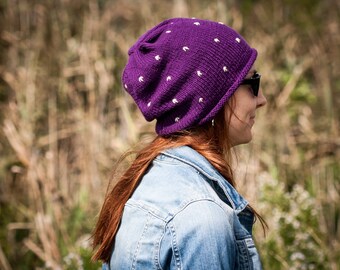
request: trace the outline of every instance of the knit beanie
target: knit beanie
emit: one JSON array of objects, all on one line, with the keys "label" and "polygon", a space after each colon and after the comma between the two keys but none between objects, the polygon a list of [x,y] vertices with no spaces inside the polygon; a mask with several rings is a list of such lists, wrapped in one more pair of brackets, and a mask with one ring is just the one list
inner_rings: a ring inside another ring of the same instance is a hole
[{"label": "knit beanie", "polygon": [[249,46],[241,35],[229,27],[221,23],[205,20],[185,18],[175,18],[164,21],[141,36],[128,52],[128,62],[123,72],[122,81],[125,90],[131,95],[147,121],[157,120],[156,127],[156,132],[161,135],[166,135],[203,124],[212,120],[234,93],[250,70],[257,57],[257,51]]}]

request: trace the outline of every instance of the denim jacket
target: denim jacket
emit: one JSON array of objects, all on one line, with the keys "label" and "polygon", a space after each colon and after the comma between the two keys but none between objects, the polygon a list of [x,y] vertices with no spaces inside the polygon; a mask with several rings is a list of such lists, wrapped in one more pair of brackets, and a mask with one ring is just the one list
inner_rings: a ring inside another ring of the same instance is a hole
[{"label": "denim jacket", "polygon": [[246,207],[248,203],[222,176],[204,157],[191,148],[185,146],[167,150],[156,158],[143,177],[141,182],[125,206],[122,218],[109,264],[103,264],[103,270],[148,269],[168,269],[185,270],[189,269],[200,270],[207,269],[211,270],[246,269],[262,269],[258,253],[252,238],[252,228],[254,216]]}]

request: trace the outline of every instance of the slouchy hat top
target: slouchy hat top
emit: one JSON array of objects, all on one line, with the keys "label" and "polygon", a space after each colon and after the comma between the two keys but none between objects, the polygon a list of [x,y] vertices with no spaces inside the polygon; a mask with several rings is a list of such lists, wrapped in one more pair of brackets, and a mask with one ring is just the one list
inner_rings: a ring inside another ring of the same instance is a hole
[{"label": "slouchy hat top", "polygon": [[156,127],[156,132],[161,135],[166,135],[203,124],[212,120],[234,93],[248,73],[257,57],[257,51],[249,46],[241,35],[229,27],[221,23],[206,20],[183,18],[175,18],[164,21],[142,35],[130,49],[128,62],[123,72],[122,81],[125,89],[133,98],[147,121],[157,120]]}]

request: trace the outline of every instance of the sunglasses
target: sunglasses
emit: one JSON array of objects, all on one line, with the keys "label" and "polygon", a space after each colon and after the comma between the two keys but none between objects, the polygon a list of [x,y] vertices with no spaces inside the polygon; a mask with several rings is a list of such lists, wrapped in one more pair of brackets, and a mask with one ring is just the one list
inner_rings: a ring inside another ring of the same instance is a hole
[{"label": "sunglasses", "polygon": [[258,96],[259,89],[260,83],[261,74],[257,73],[257,71],[255,71],[252,77],[247,79],[244,79],[241,83],[241,85],[250,85],[252,89],[254,96]]}]

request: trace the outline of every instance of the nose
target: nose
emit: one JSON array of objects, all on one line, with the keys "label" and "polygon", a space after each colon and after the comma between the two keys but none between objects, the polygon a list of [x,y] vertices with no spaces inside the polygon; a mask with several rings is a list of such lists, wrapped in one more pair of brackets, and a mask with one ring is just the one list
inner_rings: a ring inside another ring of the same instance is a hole
[{"label": "nose", "polygon": [[265,106],[267,104],[267,100],[262,91],[262,89],[260,89],[257,97],[257,108]]}]

